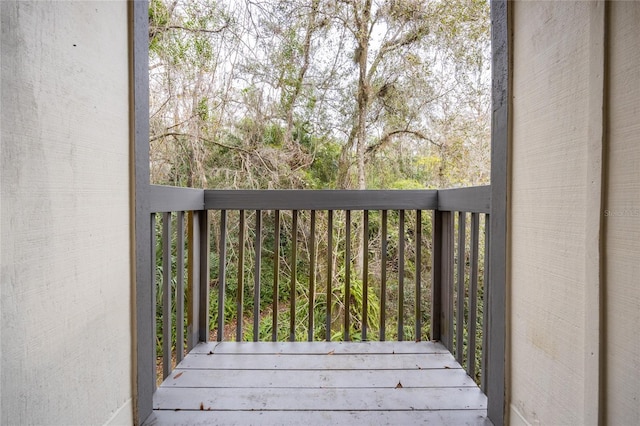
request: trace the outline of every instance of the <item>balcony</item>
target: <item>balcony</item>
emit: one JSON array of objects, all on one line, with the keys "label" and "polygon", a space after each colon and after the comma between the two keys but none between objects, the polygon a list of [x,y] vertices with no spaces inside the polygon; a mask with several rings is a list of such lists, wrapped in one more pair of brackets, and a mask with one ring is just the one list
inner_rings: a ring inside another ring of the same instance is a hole
[{"label": "balcony", "polygon": [[158,384],[152,397],[153,412],[145,424],[411,424],[425,422],[439,424],[491,424],[487,418],[488,350],[486,325],[489,308],[485,290],[489,282],[489,231],[490,187],[408,191],[212,191],[153,186],[149,192],[151,275],[155,313]]}]

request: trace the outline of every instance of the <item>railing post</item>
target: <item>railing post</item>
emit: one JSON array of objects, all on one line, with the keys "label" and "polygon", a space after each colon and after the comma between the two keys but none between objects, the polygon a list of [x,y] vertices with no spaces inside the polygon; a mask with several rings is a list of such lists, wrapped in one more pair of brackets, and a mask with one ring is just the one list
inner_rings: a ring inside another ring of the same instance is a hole
[{"label": "railing post", "polygon": [[188,350],[192,349],[199,341],[208,342],[209,329],[208,325],[209,313],[208,301],[209,281],[209,242],[210,244],[208,211],[195,211],[189,213],[188,249],[189,253],[188,272],[188,301],[187,330]]},{"label": "railing post", "polygon": [[432,304],[432,339],[441,341],[451,352],[453,344],[453,258],[454,243],[453,215],[451,212],[434,210],[433,229]]}]

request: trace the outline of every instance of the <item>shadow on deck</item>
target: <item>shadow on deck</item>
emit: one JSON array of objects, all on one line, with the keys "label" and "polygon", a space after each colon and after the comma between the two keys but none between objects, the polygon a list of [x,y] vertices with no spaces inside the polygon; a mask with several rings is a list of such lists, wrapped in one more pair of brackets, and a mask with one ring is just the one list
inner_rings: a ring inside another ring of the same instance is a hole
[{"label": "shadow on deck", "polygon": [[228,425],[261,424],[331,425],[386,424],[491,425],[486,416],[487,398],[445,347],[437,342],[296,342],[292,343],[252,342],[199,343],[173,371],[156,391],[153,400],[153,412],[144,425],[186,425],[205,424]]}]

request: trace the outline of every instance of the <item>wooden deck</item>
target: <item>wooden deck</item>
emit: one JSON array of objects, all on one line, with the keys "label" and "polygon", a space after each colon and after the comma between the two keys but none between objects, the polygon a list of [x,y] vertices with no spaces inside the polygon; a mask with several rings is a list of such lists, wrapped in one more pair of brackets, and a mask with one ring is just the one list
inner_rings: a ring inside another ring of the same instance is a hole
[{"label": "wooden deck", "polygon": [[277,343],[224,342],[220,343],[201,343],[192,350],[157,390],[153,400],[154,411],[145,425],[191,425],[200,424],[233,425],[256,424],[334,425],[389,424],[487,425],[492,423],[486,419],[486,397],[442,344],[430,342],[382,342],[348,343],[343,342]]}]

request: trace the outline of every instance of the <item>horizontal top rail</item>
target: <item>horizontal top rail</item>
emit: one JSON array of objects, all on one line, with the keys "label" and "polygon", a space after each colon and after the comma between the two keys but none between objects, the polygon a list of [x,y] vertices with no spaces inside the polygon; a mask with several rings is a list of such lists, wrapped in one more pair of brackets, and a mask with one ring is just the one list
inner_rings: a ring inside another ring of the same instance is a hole
[{"label": "horizontal top rail", "polygon": [[480,186],[438,190],[438,204],[437,209],[441,211],[456,211],[476,213],[490,213],[491,197],[491,187],[487,185],[485,186]]},{"label": "horizontal top rail", "polygon": [[437,190],[232,190],[205,190],[205,209],[236,210],[240,209],[253,210],[398,210],[428,210],[437,208]]},{"label": "horizontal top rail", "polygon": [[224,190],[208,190],[155,185],[150,185],[150,211],[154,213],[177,211],[204,210],[355,210],[427,210],[458,211],[478,213],[490,213],[491,195],[490,186],[483,186],[438,190]]},{"label": "horizontal top rail", "polygon": [[150,185],[149,197],[150,203],[150,212],[155,213],[179,211],[204,210],[204,190],[191,188],[156,185]]}]

